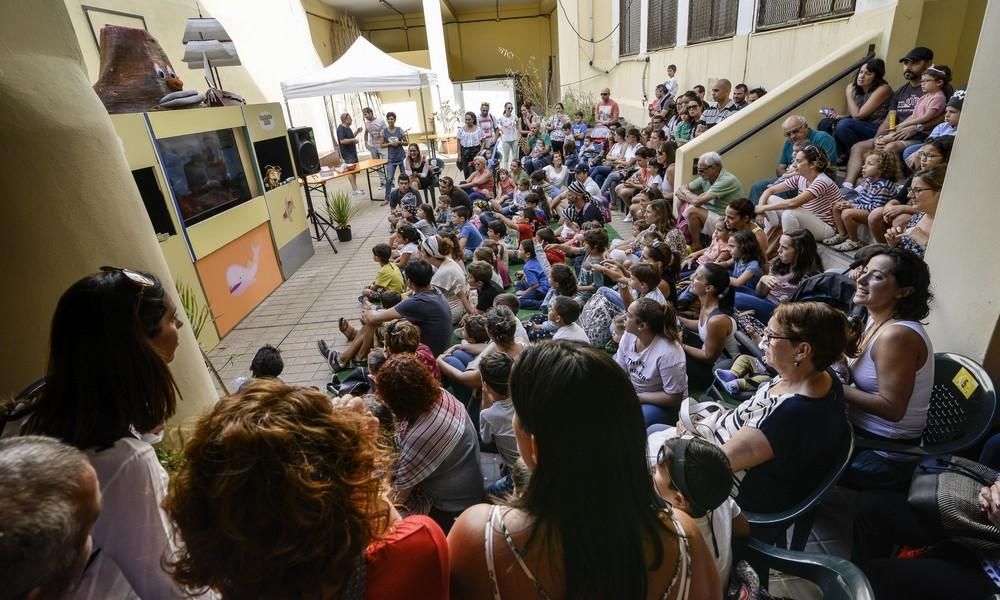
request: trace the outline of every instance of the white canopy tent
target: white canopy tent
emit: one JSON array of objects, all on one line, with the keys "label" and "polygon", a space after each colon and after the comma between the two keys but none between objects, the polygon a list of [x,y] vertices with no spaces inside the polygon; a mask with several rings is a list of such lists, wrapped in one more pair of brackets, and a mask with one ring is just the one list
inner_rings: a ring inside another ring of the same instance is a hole
[{"label": "white canopy tent", "polygon": [[[312,97],[396,90],[414,90],[424,87],[437,86],[438,76],[431,70],[406,64],[384,53],[363,37],[359,37],[337,61],[318,71],[301,77],[282,81],[281,86],[285,101]],[[422,116],[426,123],[426,110],[421,94],[420,99]],[[433,155],[433,144],[430,149]]]}]

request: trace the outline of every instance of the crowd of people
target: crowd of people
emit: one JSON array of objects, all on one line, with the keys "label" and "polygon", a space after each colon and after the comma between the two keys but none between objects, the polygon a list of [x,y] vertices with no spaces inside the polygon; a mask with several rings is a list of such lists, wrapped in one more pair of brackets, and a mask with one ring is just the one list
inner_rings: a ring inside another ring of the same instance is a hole
[{"label": "crowd of people", "polygon": [[[741,512],[780,513],[807,498],[832,471],[853,436],[919,445],[934,382],[934,348],[924,325],[932,299],[926,249],[964,97],[925,47],[901,58],[907,83],[894,93],[884,84],[885,63],[869,60],[846,89],[847,111],[830,110],[815,129],[799,114],[781,124],[786,140],[774,178],[745,186],[714,151],[700,155],[694,181],[674,186],[675,150],[761,98],[766,91],[721,79],[706,87],[680,93],[674,65],[649,105],[649,123],[628,127],[606,88],[589,124],[557,103],[548,117],[508,103],[496,118],[485,103],[458,131],[461,180],[434,176],[389,112],[384,123],[366,108],[363,129],[343,114],[338,134],[342,154],[363,141],[374,157],[385,152],[389,237],[372,248],[373,282],[359,291],[360,314],[335,316],[347,346],[316,340],[335,378],[326,391],[284,384],[280,352],[267,345],[254,358],[253,373],[194,423],[172,483],[153,450],[180,397],[168,367],[178,346],[178,309],[156,276],[111,266],[78,281],[62,295],[53,318],[47,382],[31,412],[0,441],[0,560],[10,598],[245,598],[501,598],[720,598],[741,586],[732,540],[752,535],[772,542],[785,532],[750,526]],[[905,502],[917,463],[901,454],[857,451],[841,483],[860,491],[854,559],[867,569],[878,598],[955,597],[948,581],[962,575],[968,593],[995,593],[1000,555],[984,551],[938,551],[948,534]],[[845,272],[825,273],[818,244],[857,254]],[[1000,484],[983,485],[979,502],[991,522],[1000,525]],[[892,553],[915,540],[936,547],[915,565]],[[629,239],[612,239],[606,226],[614,209],[633,227]],[[714,385],[738,398],[735,406],[693,400]],[[484,480],[482,453],[498,454],[501,477]],[[420,194],[437,185],[436,204]],[[832,169],[846,161],[845,179]]]}]

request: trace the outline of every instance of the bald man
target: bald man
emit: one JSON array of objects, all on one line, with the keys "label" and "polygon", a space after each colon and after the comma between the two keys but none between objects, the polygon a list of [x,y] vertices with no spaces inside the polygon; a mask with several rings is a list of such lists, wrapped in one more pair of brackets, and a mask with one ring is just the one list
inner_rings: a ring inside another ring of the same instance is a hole
[{"label": "bald man", "polygon": [[[795,143],[806,140],[820,149],[827,155],[831,165],[836,165],[838,160],[837,146],[833,137],[825,132],[811,129],[805,117],[798,115],[791,115],[782,124],[783,132],[786,139],[776,170],[776,178],[758,181],[752,184],[749,195],[751,201],[755,206],[764,190],[788,174],[789,167],[793,161],[793,147]],[[793,198],[796,193],[792,192]]]},{"label": "bald man", "polygon": [[600,93],[600,100],[595,106],[595,125],[600,126],[604,126],[612,129],[618,125],[618,120],[620,112],[618,104],[610,96],[610,92],[609,88],[603,88]]},{"label": "bald man", "polygon": [[704,111],[702,118],[708,128],[713,127],[727,118],[739,110],[738,105],[731,99],[732,85],[728,79],[719,79],[713,85],[711,91],[712,97],[716,104]]}]

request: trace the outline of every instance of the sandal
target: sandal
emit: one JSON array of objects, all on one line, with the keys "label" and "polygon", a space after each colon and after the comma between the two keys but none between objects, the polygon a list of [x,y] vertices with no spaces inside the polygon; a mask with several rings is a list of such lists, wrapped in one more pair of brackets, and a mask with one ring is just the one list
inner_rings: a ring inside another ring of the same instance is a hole
[{"label": "sandal", "polygon": [[339,361],[339,354],[336,350],[329,348],[325,340],[321,339],[317,341],[317,347],[321,355],[326,361],[329,366],[336,372],[345,368]]},{"label": "sandal", "polygon": [[341,332],[349,342],[353,341],[357,334],[357,329],[350,325],[346,318],[341,317],[338,322],[338,327]]},{"label": "sandal", "polygon": [[865,245],[859,241],[855,241],[849,239],[841,243],[832,247],[834,251],[835,250],[841,252],[849,252],[857,250]]},{"label": "sandal", "polygon": [[835,234],[834,236],[821,240],[821,244],[828,246],[835,246],[839,245],[848,240],[848,236],[841,234]]}]

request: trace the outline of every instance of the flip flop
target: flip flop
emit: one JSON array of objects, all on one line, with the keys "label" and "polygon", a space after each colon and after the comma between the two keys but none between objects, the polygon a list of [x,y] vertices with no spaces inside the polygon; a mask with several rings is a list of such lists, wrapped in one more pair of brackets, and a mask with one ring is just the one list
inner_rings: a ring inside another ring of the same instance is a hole
[{"label": "flip flop", "polygon": [[350,343],[355,338],[357,334],[357,329],[350,325],[350,324],[346,318],[341,317],[338,322],[338,327],[341,332]]}]

